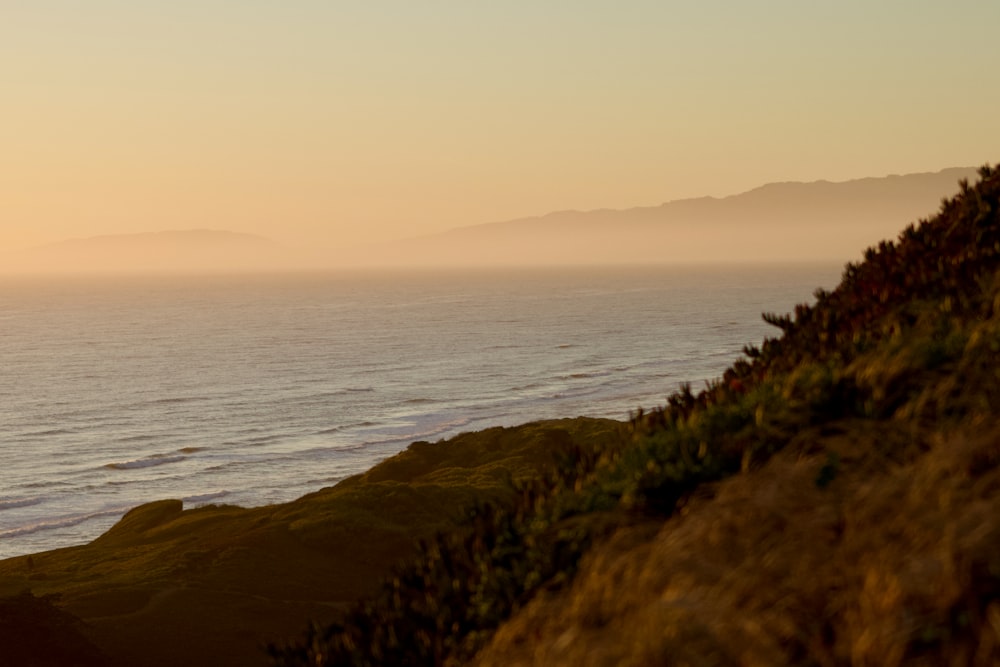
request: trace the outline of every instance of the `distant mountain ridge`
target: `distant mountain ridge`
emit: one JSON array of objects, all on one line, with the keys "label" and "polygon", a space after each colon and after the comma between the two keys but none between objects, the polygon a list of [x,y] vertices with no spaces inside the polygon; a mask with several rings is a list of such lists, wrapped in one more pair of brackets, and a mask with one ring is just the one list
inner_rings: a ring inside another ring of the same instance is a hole
[{"label": "distant mountain ridge", "polygon": [[433,235],[417,237],[372,248],[367,259],[375,264],[467,264],[471,265],[663,263],[693,261],[736,262],[814,260],[846,261],[865,247],[895,235],[901,227],[933,210],[943,198],[957,193],[959,179],[975,178],[976,169],[959,167],[928,173],[863,178],[841,182],[820,181],[771,183],[726,198],[705,197],[676,200],[653,206],[624,209],[570,210],[500,222],[458,228]]},{"label": "distant mountain ridge", "polygon": [[203,273],[310,270],[362,267],[458,267],[644,264],[671,264],[697,262],[734,263],[808,261],[842,262],[858,258],[859,250],[895,236],[899,229],[934,210],[942,199],[957,194],[960,179],[975,179],[976,169],[959,167],[934,172],[863,178],[840,182],[825,181],[769,183],[733,196],[679,199],[652,206],[623,209],[568,210],[511,220],[459,227],[439,233],[343,250],[291,249],[262,236],[221,230],[198,229],[98,236],[61,241],[0,259],[0,272],[69,273],[147,273],[172,272]]}]

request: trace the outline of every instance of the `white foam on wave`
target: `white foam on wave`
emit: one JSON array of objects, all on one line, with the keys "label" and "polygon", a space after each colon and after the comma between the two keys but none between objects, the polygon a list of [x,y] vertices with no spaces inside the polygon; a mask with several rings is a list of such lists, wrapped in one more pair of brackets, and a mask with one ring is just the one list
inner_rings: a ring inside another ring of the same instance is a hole
[{"label": "white foam on wave", "polygon": [[184,505],[198,505],[230,495],[230,491],[224,490],[221,491],[183,497],[182,501]]},{"label": "white foam on wave", "polygon": [[461,418],[439,423],[428,429],[417,431],[402,432],[395,434],[385,434],[385,438],[369,439],[357,444],[356,447],[362,448],[367,446],[387,444],[397,442],[405,442],[422,439],[444,434],[467,425],[474,420],[471,418],[465,417]]},{"label": "white foam on wave", "polygon": [[33,523],[15,527],[10,529],[0,530],[0,538],[13,538],[56,529],[72,527],[91,520],[116,516],[123,516],[133,505],[115,507],[88,513],[47,519]]},{"label": "white foam on wave", "polygon": [[69,435],[73,433],[73,431],[66,429],[46,429],[42,430],[39,430],[27,432],[21,434],[22,437],[28,437],[32,438],[65,435]]},{"label": "white foam on wave", "polygon": [[166,464],[179,462],[187,459],[187,456],[179,455],[155,455],[150,457],[124,462],[110,463],[105,465],[104,467],[117,470],[127,470],[147,468]]},{"label": "white foam on wave", "polygon": [[146,403],[150,405],[167,405],[191,403],[206,401],[210,401],[211,397],[201,396],[169,396],[148,401]]},{"label": "white foam on wave", "polygon": [[4,510],[28,507],[40,504],[43,500],[40,498],[0,498],[0,511]]},{"label": "white foam on wave", "polygon": [[[428,428],[407,430],[401,429],[394,432],[392,426],[384,425],[371,429],[373,437],[332,444],[323,443],[313,447],[304,447],[282,452],[277,456],[249,461],[245,460],[228,462],[215,467],[216,470],[235,465],[258,465],[262,462],[279,460],[286,461],[308,458],[312,456],[364,451],[370,449],[398,443],[405,445],[415,441],[453,433],[465,426],[480,420],[470,417],[465,417],[435,423]],[[309,439],[315,441],[315,436]],[[305,444],[304,440],[299,444]]]}]

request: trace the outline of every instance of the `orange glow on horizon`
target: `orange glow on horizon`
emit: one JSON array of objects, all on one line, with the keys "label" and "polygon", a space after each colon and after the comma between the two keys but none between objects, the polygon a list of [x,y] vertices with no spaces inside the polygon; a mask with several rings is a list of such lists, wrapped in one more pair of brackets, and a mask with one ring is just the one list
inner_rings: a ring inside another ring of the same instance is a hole
[{"label": "orange glow on horizon", "polygon": [[5,10],[0,52],[5,78],[4,120],[0,132],[0,255],[72,238],[202,228],[261,235],[285,245],[332,253],[339,249],[556,211],[651,206],[686,197],[731,195],[769,182],[847,179],[982,164],[1000,159],[1000,135],[991,131],[1000,89],[983,85],[981,66],[1000,57],[991,27],[1000,23],[1000,6],[899,8],[843,3],[835,7],[733,6],[723,14],[704,8],[642,2],[625,11],[608,3],[427,7],[398,2],[386,7],[316,3],[294,8],[277,5],[248,7],[226,0],[191,5],[155,0],[131,5],[98,0],[81,6],[23,3]]}]

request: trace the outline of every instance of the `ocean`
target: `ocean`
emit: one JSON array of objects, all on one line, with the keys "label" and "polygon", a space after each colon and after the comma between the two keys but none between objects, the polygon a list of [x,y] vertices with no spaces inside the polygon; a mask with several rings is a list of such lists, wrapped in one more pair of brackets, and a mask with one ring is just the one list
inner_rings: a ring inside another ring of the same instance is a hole
[{"label": "ocean", "polygon": [[291,275],[176,277],[0,278],[0,558],[85,543],[103,533],[131,507],[157,499],[182,498],[187,508],[214,502],[250,506],[287,501],[365,470],[416,440],[438,440],[461,432],[549,418],[584,415],[627,419],[631,410],[658,405],[684,381],[697,387],[722,373],[744,346],[779,333],[759,318],[762,311],[789,312],[796,303],[811,301],[815,288],[836,286],[842,266],[814,265],[363,272]]}]

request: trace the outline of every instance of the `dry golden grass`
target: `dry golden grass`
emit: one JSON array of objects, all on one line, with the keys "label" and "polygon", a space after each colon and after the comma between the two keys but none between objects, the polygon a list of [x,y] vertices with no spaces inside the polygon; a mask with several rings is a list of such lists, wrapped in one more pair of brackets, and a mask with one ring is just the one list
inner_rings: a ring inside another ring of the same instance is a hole
[{"label": "dry golden grass", "polygon": [[[725,481],[693,500],[673,519],[624,530],[588,555],[571,589],[536,599],[500,631],[478,660],[479,667],[519,665],[847,665],[893,667],[900,665],[996,665],[1000,657],[1000,503],[1000,430],[979,424],[914,443],[910,430],[892,423],[858,425],[832,437],[804,432],[794,444],[760,469]],[[913,456],[900,464],[879,454],[890,443],[906,444]],[[834,462],[838,472],[830,484],[816,484],[822,470]]]}]

